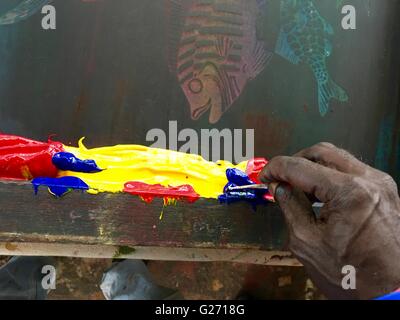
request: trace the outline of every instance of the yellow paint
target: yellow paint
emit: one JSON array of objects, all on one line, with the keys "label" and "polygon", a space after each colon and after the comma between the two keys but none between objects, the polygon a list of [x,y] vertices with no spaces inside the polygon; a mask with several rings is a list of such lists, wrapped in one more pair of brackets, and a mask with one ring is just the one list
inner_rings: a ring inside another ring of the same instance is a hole
[{"label": "yellow paint", "polygon": [[164,211],[165,207],[170,206],[176,206],[178,201],[179,200],[171,198],[165,197],[163,199],[163,205],[161,213],[159,219],[162,220],[164,215]]},{"label": "yellow paint", "polygon": [[163,200],[164,206],[172,206],[177,204],[177,199],[176,199],[165,197]]},{"label": "yellow paint", "polygon": [[28,166],[27,165],[23,165],[21,168],[21,173],[23,177],[27,180],[32,180],[33,178],[33,176],[30,171]]},{"label": "yellow paint", "polygon": [[92,188],[89,192],[93,193],[104,192],[122,192],[126,182],[133,181],[143,182],[149,184],[160,184],[164,186],[178,186],[187,184],[191,185],[200,196],[206,198],[217,198],[222,192],[224,187],[227,183],[226,172],[227,168],[237,168],[245,172],[247,162],[243,162],[236,166],[227,161],[209,162],[200,156],[173,151],[148,147],[137,145],[119,145],[111,147],[106,147],[87,149],[83,144],[83,137],[79,142],[79,148],[65,146],[65,150],[72,153],[80,159],[91,159],[95,160],[98,166],[104,170],[98,173],[79,173],[66,171],[60,172],[60,176],[74,176],[80,178]]},{"label": "yellow paint", "polygon": [[165,200],[163,204],[163,205],[159,218],[159,220],[162,220],[163,219],[165,206]]}]

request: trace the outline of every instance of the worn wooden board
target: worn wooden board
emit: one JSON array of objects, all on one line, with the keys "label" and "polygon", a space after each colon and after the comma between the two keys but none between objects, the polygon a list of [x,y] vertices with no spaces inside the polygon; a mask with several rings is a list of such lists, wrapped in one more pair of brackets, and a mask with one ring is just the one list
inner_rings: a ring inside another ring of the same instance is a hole
[{"label": "worn wooden board", "polygon": [[162,200],[155,200],[152,204],[147,204],[138,198],[127,194],[107,194],[91,195],[80,192],[73,192],[60,199],[56,199],[44,189],[35,197],[31,183],[0,183],[0,242],[39,242],[96,245],[175,247],[194,248],[231,248],[273,250],[282,250],[285,245],[286,235],[283,218],[277,206],[270,205],[258,208],[256,212],[247,204],[221,205],[215,200],[200,200],[193,204],[179,203],[175,206],[165,207],[163,219],[160,221],[160,214],[163,209]]},{"label": "worn wooden board", "polygon": [[97,259],[102,258],[151,260],[166,261],[171,261],[222,262],[245,263],[249,264],[298,267],[303,265],[289,252],[281,251],[269,251],[253,249],[223,249],[201,248],[180,248],[139,246],[129,247],[124,246],[100,245],[67,244],[51,243],[34,243],[12,242],[4,242],[0,244],[0,255],[9,256],[47,256],[68,257],[91,258]]}]

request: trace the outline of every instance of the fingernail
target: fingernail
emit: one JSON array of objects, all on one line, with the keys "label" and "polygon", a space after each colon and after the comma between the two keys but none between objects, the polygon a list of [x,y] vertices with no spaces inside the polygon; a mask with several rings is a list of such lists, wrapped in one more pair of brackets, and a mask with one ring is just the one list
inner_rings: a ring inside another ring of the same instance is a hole
[{"label": "fingernail", "polygon": [[285,201],[289,198],[290,192],[289,186],[285,184],[281,183],[271,183],[270,186],[271,191],[274,196],[274,197],[278,202],[281,201]]},{"label": "fingernail", "polygon": [[278,185],[276,189],[275,190],[275,198],[279,199],[280,200],[285,200],[287,197],[287,192],[286,188],[282,185]]}]

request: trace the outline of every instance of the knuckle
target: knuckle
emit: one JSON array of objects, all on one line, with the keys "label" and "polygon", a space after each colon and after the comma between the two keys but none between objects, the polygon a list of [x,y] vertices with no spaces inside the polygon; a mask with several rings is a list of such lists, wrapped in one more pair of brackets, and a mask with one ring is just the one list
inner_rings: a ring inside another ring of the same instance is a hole
[{"label": "knuckle", "polygon": [[380,193],[379,188],[378,188],[373,184],[369,181],[361,177],[356,176],[350,178],[351,180],[351,192],[353,196],[353,199],[357,201],[357,202],[366,203],[375,203],[379,202],[380,197]]},{"label": "knuckle", "polygon": [[386,173],[382,173],[378,183],[381,187],[381,191],[384,195],[390,199],[398,199],[399,193],[398,187],[396,182],[395,181],[392,177],[392,176]]},{"label": "knuckle", "polygon": [[329,159],[329,154],[332,150],[337,149],[333,144],[326,142],[321,142],[319,143],[314,145],[304,150],[299,154],[307,156],[305,157],[313,161],[328,161]]},{"label": "knuckle", "polygon": [[265,167],[260,174],[261,179],[262,178],[271,179],[277,179],[282,178],[283,175],[286,170],[287,166],[288,157],[284,156],[277,156],[273,158],[272,158]]},{"label": "knuckle", "polygon": [[283,156],[277,156],[270,160],[270,161],[267,166],[268,166],[268,168],[276,169],[279,171],[285,168],[286,168],[288,160],[289,157]]},{"label": "knuckle", "polygon": [[351,187],[351,190],[356,191],[360,189],[365,183],[365,180],[362,178],[358,176],[351,176],[343,182]]},{"label": "knuckle", "polygon": [[300,168],[301,167],[306,167],[309,162],[309,161],[303,158],[295,157],[284,157],[284,159],[282,159],[282,172],[286,173],[293,172],[297,172]]},{"label": "knuckle", "polygon": [[383,175],[381,179],[384,184],[390,186],[388,187],[393,187],[397,189],[397,185],[395,181],[392,177],[392,176],[386,173],[383,173]]},{"label": "knuckle", "polygon": [[274,164],[280,164],[284,162],[289,157],[283,156],[277,156],[273,158],[272,158],[269,163],[269,165]]},{"label": "knuckle", "polygon": [[332,149],[337,148],[334,144],[327,142],[321,142],[317,144],[313,147],[320,149]]}]

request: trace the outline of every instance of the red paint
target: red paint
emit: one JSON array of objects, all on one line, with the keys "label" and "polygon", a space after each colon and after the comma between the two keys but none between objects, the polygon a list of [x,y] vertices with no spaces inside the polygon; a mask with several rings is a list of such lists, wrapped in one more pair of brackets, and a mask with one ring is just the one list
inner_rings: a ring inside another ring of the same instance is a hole
[{"label": "red paint", "polygon": [[246,173],[251,180],[257,184],[261,183],[258,178],[259,173],[261,172],[264,167],[268,164],[268,161],[264,158],[255,158],[248,161],[246,169]]},{"label": "red paint", "polygon": [[264,199],[269,202],[275,202],[275,200],[273,196],[268,192],[264,195]]},{"label": "red paint", "polygon": [[137,195],[143,198],[147,203],[151,202],[155,198],[174,199],[179,200],[183,199],[191,203],[194,202],[200,198],[199,194],[195,192],[192,186],[188,185],[184,185],[176,187],[165,187],[159,184],[155,185],[151,185],[141,182],[127,182],[124,187],[124,191],[133,195]]},{"label": "red paint", "polygon": [[[252,181],[256,183],[257,184],[261,184],[261,182],[258,178],[258,176],[264,167],[268,164],[268,160],[264,158],[255,158],[248,161],[246,169],[246,173]],[[274,197],[268,192],[264,195],[264,199],[270,202],[274,202]]]},{"label": "red paint", "polygon": [[52,157],[55,153],[64,151],[62,143],[50,141],[46,143],[32,140],[17,136],[12,135],[0,134],[0,178],[5,179],[18,179],[29,180],[38,177],[56,177],[58,170],[52,163]]}]

